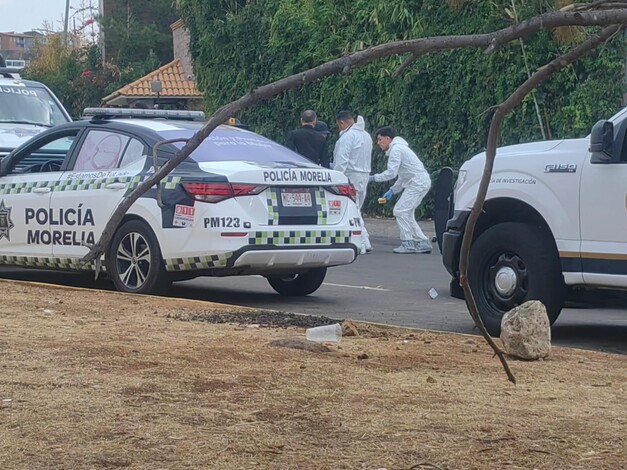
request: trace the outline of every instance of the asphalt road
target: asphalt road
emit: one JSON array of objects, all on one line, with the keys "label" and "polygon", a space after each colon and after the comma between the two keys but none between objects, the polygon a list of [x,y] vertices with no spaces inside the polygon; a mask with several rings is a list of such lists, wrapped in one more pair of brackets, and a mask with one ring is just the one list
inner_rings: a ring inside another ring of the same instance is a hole
[{"label": "asphalt road", "polygon": [[[285,298],[276,294],[263,277],[203,278],[173,284],[172,296],[293,312],[321,315],[339,319],[345,318],[429,329],[477,334],[463,301],[448,296],[449,279],[437,250],[428,255],[396,255],[391,252],[398,243],[395,222],[387,220],[366,220],[371,233],[374,251],[357,259],[353,264],[330,269],[322,287],[312,295],[300,298]],[[593,300],[594,304],[579,303],[563,310],[552,330],[553,344],[627,354],[627,296],[600,293]],[[109,283],[104,281],[94,282],[82,275],[11,270],[4,268],[0,273],[1,277],[33,280],[91,287],[110,288]],[[423,226],[427,235],[432,235],[432,225],[426,222]],[[428,293],[434,287],[439,295],[433,300]]]}]

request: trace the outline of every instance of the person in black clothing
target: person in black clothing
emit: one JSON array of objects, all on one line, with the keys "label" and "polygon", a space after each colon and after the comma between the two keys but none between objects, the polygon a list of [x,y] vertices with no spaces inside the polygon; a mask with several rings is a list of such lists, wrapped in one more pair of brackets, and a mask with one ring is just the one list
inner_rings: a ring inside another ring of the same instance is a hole
[{"label": "person in black clothing", "polygon": [[331,133],[328,126],[325,122],[318,120],[317,119],[314,129],[324,135],[325,139],[328,139]]},{"label": "person in black clothing", "polygon": [[316,113],[312,110],[305,110],[301,115],[301,128],[290,132],[287,137],[286,146],[302,155],[313,162],[327,168],[330,168],[329,154],[328,156],[326,137],[324,133],[320,132],[315,129],[317,118]]}]

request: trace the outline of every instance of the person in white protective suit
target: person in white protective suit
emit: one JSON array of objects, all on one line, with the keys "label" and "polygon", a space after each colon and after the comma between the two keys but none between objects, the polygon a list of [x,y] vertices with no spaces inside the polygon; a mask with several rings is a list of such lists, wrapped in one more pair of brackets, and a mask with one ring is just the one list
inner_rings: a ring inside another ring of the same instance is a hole
[{"label": "person in white protective suit", "polygon": [[377,145],[388,155],[387,170],[369,177],[369,182],[382,182],[398,178],[394,184],[380,200],[390,201],[394,195],[402,192],[402,195],[394,207],[393,213],[396,218],[400,233],[401,245],[392,251],[396,254],[430,253],[432,249],[431,242],[421,229],[415,218],[415,211],[431,187],[431,180],[429,174],[420,159],[410,148],[406,140],[398,136],[392,127],[387,126],[380,129],[376,132]]},{"label": "person in white protective suit", "polygon": [[344,173],[356,189],[357,202],[360,212],[360,220],[362,232],[361,249],[362,254],[372,251],[372,248],[367,230],[361,216],[361,209],[366,198],[368,179],[371,169],[372,147],[372,139],[365,129],[365,122],[362,116],[358,116],[356,122],[353,114],[348,111],[343,111],[338,114],[336,119],[340,134],[339,138],[335,145],[333,156],[334,158],[333,169]]}]

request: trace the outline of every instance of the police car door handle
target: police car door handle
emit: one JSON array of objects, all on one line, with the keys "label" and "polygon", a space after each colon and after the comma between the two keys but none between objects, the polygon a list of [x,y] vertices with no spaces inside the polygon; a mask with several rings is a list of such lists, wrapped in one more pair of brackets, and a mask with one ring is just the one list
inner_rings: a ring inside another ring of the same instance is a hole
[{"label": "police car door handle", "polygon": [[108,189],[118,190],[127,188],[127,184],[126,183],[118,182],[113,182],[115,183],[110,183],[105,186]]},{"label": "police car door handle", "polygon": [[33,188],[32,192],[35,193],[39,193],[44,194],[49,193],[51,192],[51,188],[47,187],[36,187],[38,188]]}]

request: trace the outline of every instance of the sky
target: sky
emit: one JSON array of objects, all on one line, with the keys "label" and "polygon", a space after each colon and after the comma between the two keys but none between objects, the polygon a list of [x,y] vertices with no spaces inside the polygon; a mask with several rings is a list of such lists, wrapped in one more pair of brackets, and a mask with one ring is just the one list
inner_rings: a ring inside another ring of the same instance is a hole
[{"label": "sky", "polygon": [[[23,32],[43,28],[44,22],[47,21],[53,25],[53,29],[59,31],[63,31],[63,20],[65,12],[66,0],[0,0],[0,32],[6,32],[10,31]],[[75,8],[70,10],[70,19],[75,12],[76,13],[76,9],[89,4],[89,0],[70,0],[70,6]],[[92,0],[92,4],[97,10],[98,4],[98,0]],[[72,28],[72,19],[70,21],[70,28]],[[77,14],[77,23],[80,15]]]}]

